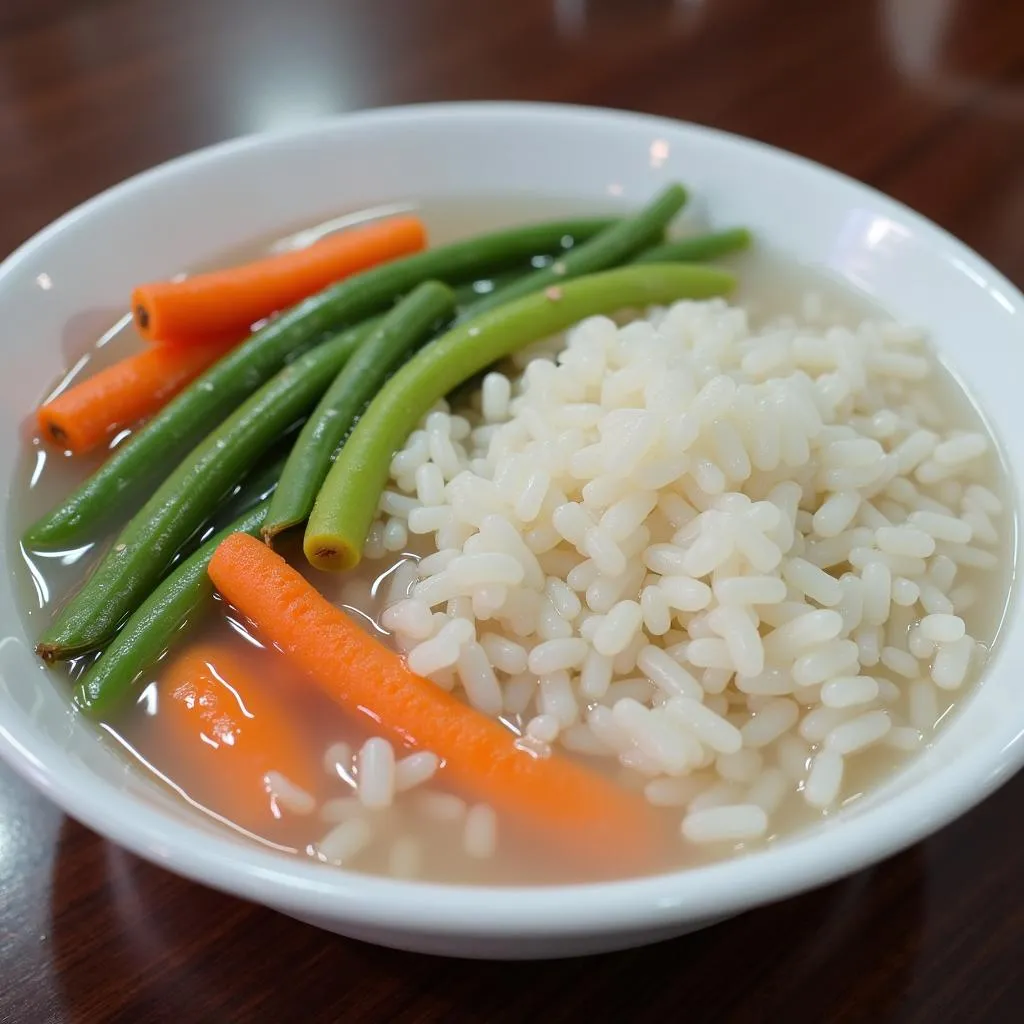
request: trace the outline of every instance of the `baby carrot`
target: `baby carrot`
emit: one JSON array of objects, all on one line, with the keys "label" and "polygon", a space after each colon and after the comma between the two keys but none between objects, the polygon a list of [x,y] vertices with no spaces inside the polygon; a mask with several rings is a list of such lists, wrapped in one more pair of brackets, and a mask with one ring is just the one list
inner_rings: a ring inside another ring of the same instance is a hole
[{"label": "baby carrot", "polygon": [[290,306],[340,280],[382,262],[423,250],[427,233],[419,217],[403,216],[342,231],[304,249],[290,251],[238,266],[173,281],[144,284],[132,291],[132,309],[136,327],[147,340],[181,339],[201,343],[235,329],[246,332],[253,323]]},{"label": "baby carrot", "polygon": [[154,727],[166,736],[180,762],[199,769],[214,787],[212,809],[246,828],[259,828],[282,814],[275,798],[275,773],[311,795],[317,782],[317,765],[289,707],[287,697],[280,687],[253,673],[233,651],[212,642],[188,647],[164,669],[158,682]]},{"label": "baby carrot", "polygon": [[89,478],[25,531],[26,545],[45,551],[78,544],[93,538],[113,507],[125,511],[136,508],[173,466],[234,409],[287,362],[316,344],[327,332],[349,327],[388,308],[399,298],[424,281],[434,279],[454,284],[519,265],[538,253],[562,253],[607,228],[609,219],[589,219],[541,223],[493,232],[411,255],[370,269],[327,288],[274,318],[183,390],[107,459]]},{"label": "baby carrot", "polygon": [[40,639],[36,650],[45,661],[62,660],[104,646],[165,575],[176,555],[204,525],[251,468],[292,425],[308,413],[364,337],[361,328],[340,333],[288,365],[248,399],[184,458],[116,537],[111,547],[102,555],[81,587],[67,600]]},{"label": "baby carrot", "polygon": [[164,343],[153,345],[106,368],[66,390],[39,408],[37,418],[43,436],[63,448],[81,455],[104,443],[118,431],[151,415],[164,406],[168,400],[227,352],[235,342],[198,346]]},{"label": "baby carrot", "polygon": [[540,759],[515,747],[513,735],[502,726],[408,669],[402,659],[360,628],[272,550],[249,535],[238,533],[227,537],[216,549],[207,571],[217,590],[255,624],[262,638],[280,649],[319,689],[350,712],[370,716],[376,729],[385,729],[398,743],[432,751],[445,761],[445,772],[454,784],[591,860],[613,861],[624,870],[650,864],[657,839],[654,824],[641,800],[571,761],[556,755]]}]

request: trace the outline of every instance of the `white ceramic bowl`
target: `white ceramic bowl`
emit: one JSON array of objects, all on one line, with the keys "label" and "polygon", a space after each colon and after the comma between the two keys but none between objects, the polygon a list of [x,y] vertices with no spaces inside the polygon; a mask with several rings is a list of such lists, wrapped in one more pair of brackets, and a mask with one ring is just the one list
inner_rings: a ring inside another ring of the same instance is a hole
[{"label": "white ceramic bowl", "polygon": [[[542,105],[468,104],[385,110],[341,118],[284,134],[244,138],[182,158],[132,179],[74,210],[22,247],[0,267],[0,319],[4,332],[4,369],[0,384],[0,478],[10,481],[22,425],[33,401],[65,364],[60,342],[71,320],[87,310],[122,308],[133,282],[162,276],[238,244],[338,212],[413,197],[432,199],[517,193],[605,204],[610,193],[638,205],[669,179],[685,181],[716,224],[749,224],[761,239],[806,263],[823,267],[873,296],[897,316],[927,327],[981,404],[999,438],[1024,433],[1024,296],[984,260],[912,211],[842,176],[771,148],[692,125],[628,114]],[[71,815],[121,845],[173,871],[346,935],[406,949],[479,957],[545,957],[620,948],[665,938],[835,879],[910,845],[977,803],[1024,763],[1024,709],[1019,682],[1024,674],[1024,629],[1007,628],[981,686],[927,752],[882,787],[823,825],[754,855],[658,877],[592,886],[498,889],[403,883],[326,868],[249,845],[180,805],[135,770],[69,711],[65,689],[45,674],[33,657],[11,582],[16,542],[9,527],[0,555],[0,623],[0,755]],[[1023,507],[1024,447],[1008,450],[1018,507]]]}]

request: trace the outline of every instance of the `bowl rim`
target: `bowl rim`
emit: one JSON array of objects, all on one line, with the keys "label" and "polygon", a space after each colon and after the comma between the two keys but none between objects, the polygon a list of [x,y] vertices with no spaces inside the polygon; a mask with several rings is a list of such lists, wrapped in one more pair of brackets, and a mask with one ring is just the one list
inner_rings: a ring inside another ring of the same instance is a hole
[{"label": "bowl rim", "polygon": [[[908,847],[978,804],[1024,764],[1024,727],[998,722],[1002,743],[979,744],[970,757],[942,767],[910,789],[842,822],[840,829],[817,825],[765,850],[703,866],[600,883],[529,886],[486,886],[399,880],[315,864],[225,834],[207,835],[121,793],[95,794],[92,777],[75,770],[58,746],[29,727],[13,730],[0,721],[0,758],[72,817],[131,852],[194,881],[300,916],[393,928],[415,933],[520,936],[622,931],[725,916],[835,881]],[[713,145],[753,149],[804,177],[828,179],[882,212],[909,225],[961,261],[992,289],[997,288],[1024,309],[1024,295],[1000,271],[941,227],[896,200],[836,170],[762,142],[692,122],[601,107],[532,102],[472,101],[415,104],[336,115],[282,130],[243,135],[179,156],[124,180],[70,210],[22,244],[0,264],[0,289],[17,268],[74,224],[182,171],[234,155],[370,122],[397,128],[407,121],[511,121],[525,117],[572,125],[601,122],[614,128],[645,125],[654,130],[682,132]],[[987,670],[994,671],[1006,642],[1000,644]],[[124,799],[135,805],[125,814]]]}]

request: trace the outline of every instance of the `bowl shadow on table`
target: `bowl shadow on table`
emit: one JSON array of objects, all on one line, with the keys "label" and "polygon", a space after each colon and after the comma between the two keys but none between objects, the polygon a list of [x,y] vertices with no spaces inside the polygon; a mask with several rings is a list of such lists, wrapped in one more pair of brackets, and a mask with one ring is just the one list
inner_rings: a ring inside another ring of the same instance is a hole
[{"label": "bowl shadow on table", "polygon": [[55,965],[68,1021],[310,1021],[464,1022],[613,1020],[662,1021],[683,1010],[692,1022],[890,1020],[913,977],[926,918],[927,870],[921,847],[902,855],[893,865],[860,874],[818,892],[764,908],[701,932],[643,949],[573,960],[500,963],[441,959],[378,948],[324,933],[268,910],[195,886],[93,837],[78,824],[66,822],[55,869],[52,905],[61,909],[52,926]]}]

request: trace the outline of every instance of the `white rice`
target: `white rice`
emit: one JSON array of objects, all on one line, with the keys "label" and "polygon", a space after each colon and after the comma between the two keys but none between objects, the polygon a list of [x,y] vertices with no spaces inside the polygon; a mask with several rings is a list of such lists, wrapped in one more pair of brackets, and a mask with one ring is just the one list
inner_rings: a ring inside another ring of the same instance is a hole
[{"label": "white rice", "polygon": [[463,820],[467,812],[466,802],[453,794],[442,792],[432,791],[428,789],[416,794],[414,801],[414,806],[419,813],[430,820],[437,822],[450,822]]},{"label": "white rice", "polygon": [[797,788],[801,786],[807,776],[810,759],[812,755],[812,749],[809,743],[804,742],[800,736],[792,732],[786,732],[779,738],[775,748],[776,756],[779,766]]},{"label": "white rice", "polygon": [[747,793],[747,800],[752,804],[759,806],[769,817],[777,811],[790,792],[790,783],[783,771],[778,768],[769,767],[761,770],[756,780],[750,787]]},{"label": "white rice", "polygon": [[546,713],[535,716],[526,724],[525,735],[541,744],[551,744],[556,740],[562,729],[562,723],[555,715]]},{"label": "white rice", "polygon": [[493,665],[482,645],[471,641],[460,648],[456,664],[458,675],[469,703],[486,714],[496,715],[502,710],[503,696]]},{"label": "white rice", "polygon": [[318,814],[321,820],[327,823],[336,824],[362,815],[365,809],[357,797],[353,796],[326,799],[320,805]]},{"label": "white rice", "polygon": [[880,662],[893,673],[906,679],[915,679],[920,673],[920,668],[916,659],[909,651],[892,646],[885,646],[881,652]]},{"label": "white rice", "polygon": [[394,772],[394,792],[399,793],[405,792],[428,781],[434,776],[440,765],[440,760],[435,753],[427,751],[420,751],[405,757],[395,763]]},{"label": "white rice", "polygon": [[644,786],[645,798],[654,806],[675,807],[686,807],[710,785],[708,777],[694,774],[683,777],[661,777],[653,779]]},{"label": "white rice", "polygon": [[763,836],[768,830],[768,818],[763,808],[755,803],[729,806],[711,807],[689,813],[682,821],[682,834],[689,841],[697,844],[749,840]]},{"label": "white rice", "polygon": [[354,784],[352,773],[353,752],[351,746],[344,742],[337,742],[330,745],[325,752],[323,759],[323,765],[326,772],[332,775],[336,775],[345,780],[350,784]]},{"label": "white rice", "polygon": [[316,845],[316,851],[323,860],[339,866],[347,864],[369,845],[373,837],[372,825],[364,818],[353,818],[344,821],[332,828]]},{"label": "white rice", "polygon": [[833,728],[825,738],[825,748],[844,757],[864,749],[881,739],[891,728],[891,719],[885,710],[873,710],[866,713],[850,721],[841,723]]},{"label": "white rice", "polygon": [[396,769],[394,749],[388,741],[382,738],[374,737],[366,741],[356,756],[356,771],[357,793],[360,801],[364,807],[378,809],[390,806],[393,800],[395,791],[395,773]]},{"label": "white rice", "polygon": [[939,701],[936,689],[929,681],[922,679],[916,679],[910,685],[908,695],[908,716],[909,724],[926,735],[932,732],[939,718]]},{"label": "white rice", "polygon": [[764,704],[757,707],[740,729],[742,743],[748,749],[760,749],[770,746],[796,725],[800,715],[800,709],[794,700],[783,698],[769,700]]},{"label": "white rice", "polygon": [[804,800],[813,807],[824,809],[835,803],[839,797],[844,771],[844,760],[837,751],[825,749],[814,755],[803,789]]},{"label": "white rice", "polygon": [[489,805],[477,804],[470,808],[465,817],[463,836],[463,848],[468,856],[478,859],[487,859],[494,855],[497,845],[497,815]]},{"label": "white rice", "polygon": [[941,643],[945,644],[957,641],[965,636],[965,625],[962,619],[955,615],[944,613],[926,615],[920,622],[919,627],[922,636],[936,644]]},{"label": "white rice", "polygon": [[734,754],[739,752],[743,745],[743,736],[738,728],[705,705],[690,697],[673,697],[665,707],[665,713],[682,726],[700,743],[721,754]]},{"label": "white rice", "polygon": [[704,691],[695,676],[667,652],[663,649],[647,643],[639,652],[636,659],[636,666],[653,683],[670,696],[690,697],[698,700],[703,699]]},{"label": "white rice", "polygon": [[878,697],[880,691],[878,683],[872,676],[859,675],[847,677],[835,677],[824,683],[821,689],[821,700],[826,707],[840,708],[870,704]]},{"label": "white rice", "polygon": [[270,797],[276,813],[285,812],[301,815],[307,815],[313,813],[316,809],[316,801],[313,795],[304,790],[278,771],[268,771],[264,777],[264,786]]},{"label": "white rice", "polygon": [[900,751],[911,752],[917,751],[923,743],[924,737],[921,731],[912,727],[904,726],[890,728],[881,741],[887,746]]},{"label": "white rice", "polygon": [[609,657],[624,652],[639,633],[643,623],[642,609],[637,601],[624,600],[614,605],[604,617],[595,631],[592,639],[593,647],[598,653]]},{"label": "white rice", "polygon": [[719,776],[730,781],[752,784],[757,780],[763,767],[763,758],[758,751],[750,749],[740,749],[730,753],[722,754],[715,758],[714,764]]},{"label": "white rice", "polygon": [[[781,322],[752,330],[744,311],[719,301],[679,303],[624,327],[597,317],[513,360],[520,373],[488,372],[474,407],[455,414],[442,402],[395,456],[366,557],[381,557],[409,534],[427,535],[416,578],[395,579],[381,619],[411,666],[490,715],[509,716],[525,746],[541,757],[561,749],[618,761],[655,806],[679,808],[682,836],[697,843],[748,842],[770,836],[794,804],[822,814],[842,804],[846,764],[874,750],[907,753],[927,742],[954,692],[967,684],[983,661],[984,647],[970,634],[970,613],[998,562],[1002,501],[980,482],[994,469],[986,436],[957,426],[925,390],[933,363],[922,337],[909,330],[867,322],[853,329]],[[496,823],[493,809],[423,788],[410,797],[420,812],[436,822],[461,822],[466,855],[492,855]],[[437,758],[415,754],[396,763],[369,759],[374,770],[391,776],[370,785],[374,806],[433,776]],[[401,867],[415,858],[391,852]]]},{"label": "white rice", "polygon": [[963,636],[950,643],[945,643],[940,646],[933,663],[931,677],[935,684],[943,690],[956,690],[964,684],[971,660],[977,645],[971,637]]}]

